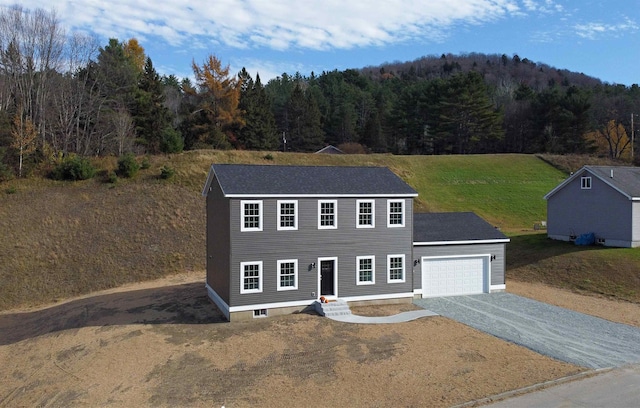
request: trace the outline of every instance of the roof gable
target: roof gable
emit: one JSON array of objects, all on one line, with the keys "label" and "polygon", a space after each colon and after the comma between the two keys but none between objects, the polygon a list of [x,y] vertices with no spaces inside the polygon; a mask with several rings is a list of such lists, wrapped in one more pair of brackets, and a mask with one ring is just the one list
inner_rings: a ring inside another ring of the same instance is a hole
[{"label": "roof gable", "polygon": [[586,172],[597,178],[624,196],[631,200],[636,199],[640,199],[640,168],[636,167],[620,166],[584,166],[565,180],[544,196],[547,200],[557,192],[579,177],[584,177]]},{"label": "roof gable", "polygon": [[414,236],[413,240],[416,245],[424,244],[447,243],[486,242],[509,242],[509,239],[503,233],[480,217],[472,212],[451,212],[447,213],[414,213]]},{"label": "roof gable", "polygon": [[216,179],[226,197],[287,196],[392,196],[413,197],[417,196],[417,192],[390,170],[384,167],[310,166],[253,165],[231,164],[213,164],[211,168],[203,192],[206,197],[212,181]]}]

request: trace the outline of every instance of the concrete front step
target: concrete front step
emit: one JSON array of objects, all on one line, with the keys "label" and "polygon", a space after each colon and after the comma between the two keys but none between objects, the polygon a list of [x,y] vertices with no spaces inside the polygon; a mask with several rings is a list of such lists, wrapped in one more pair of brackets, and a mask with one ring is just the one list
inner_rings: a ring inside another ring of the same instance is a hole
[{"label": "concrete front step", "polygon": [[351,312],[347,303],[348,302],[338,299],[327,303],[322,303],[317,301],[314,305],[316,312],[322,316],[329,317],[342,316],[346,316],[351,315]]}]

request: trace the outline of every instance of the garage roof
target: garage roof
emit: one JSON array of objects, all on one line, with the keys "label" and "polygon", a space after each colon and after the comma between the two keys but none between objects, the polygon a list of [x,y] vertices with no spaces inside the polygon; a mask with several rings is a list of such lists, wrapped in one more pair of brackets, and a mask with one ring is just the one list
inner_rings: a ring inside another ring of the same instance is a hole
[{"label": "garage roof", "polygon": [[451,212],[447,213],[418,213],[414,214],[414,245],[432,245],[455,244],[482,243],[505,243],[511,241],[503,233],[480,217],[472,212]]}]

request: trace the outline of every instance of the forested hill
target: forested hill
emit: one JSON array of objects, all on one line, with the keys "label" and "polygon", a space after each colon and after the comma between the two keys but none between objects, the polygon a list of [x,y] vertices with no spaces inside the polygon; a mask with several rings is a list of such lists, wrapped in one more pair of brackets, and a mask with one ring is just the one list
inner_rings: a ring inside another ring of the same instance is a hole
[{"label": "forested hill", "polygon": [[243,68],[238,73],[223,64],[224,55],[210,55],[201,65],[193,64],[193,77],[187,78],[158,74],[150,57],[135,38],[123,41],[114,38],[101,46],[79,33],[66,34],[52,13],[38,9],[39,19],[32,19],[24,8],[0,8],[0,20],[6,23],[0,31],[0,104],[0,181],[29,174],[32,170],[62,168],[75,156],[122,156],[127,153],[142,154],[170,153],[202,148],[312,152],[331,144],[349,153],[440,154],[516,153],[590,153],[630,162],[633,151],[631,141],[640,121],[640,87],[604,83],[583,74],[560,70],[517,56],[473,54],[426,57],[410,62],[306,75],[285,73],[264,83]]},{"label": "forested hill", "polygon": [[604,85],[600,79],[563,69],[558,69],[543,63],[530,61],[527,57],[523,58],[516,54],[510,57],[505,54],[493,54],[470,53],[466,54],[443,54],[439,56],[431,55],[422,57],[412,61],[385,63],[375,66],[369,66],[359,70],[362,74],[377,80],[397,77],[407,80],[426,80],[443,79],[457,73],[463,73],[472,71],[480,72],[489,86],[512,88],[524,84],[538,92],[557,85],[590,88]]}]

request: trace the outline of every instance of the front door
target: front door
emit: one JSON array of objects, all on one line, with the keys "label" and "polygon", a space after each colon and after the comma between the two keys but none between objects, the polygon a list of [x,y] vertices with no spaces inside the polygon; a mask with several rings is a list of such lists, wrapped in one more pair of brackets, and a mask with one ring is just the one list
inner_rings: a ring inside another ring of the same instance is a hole
[{"label": "front door", "polygon": [[320,260],[320,296],[335,296],[335,260]]}]

